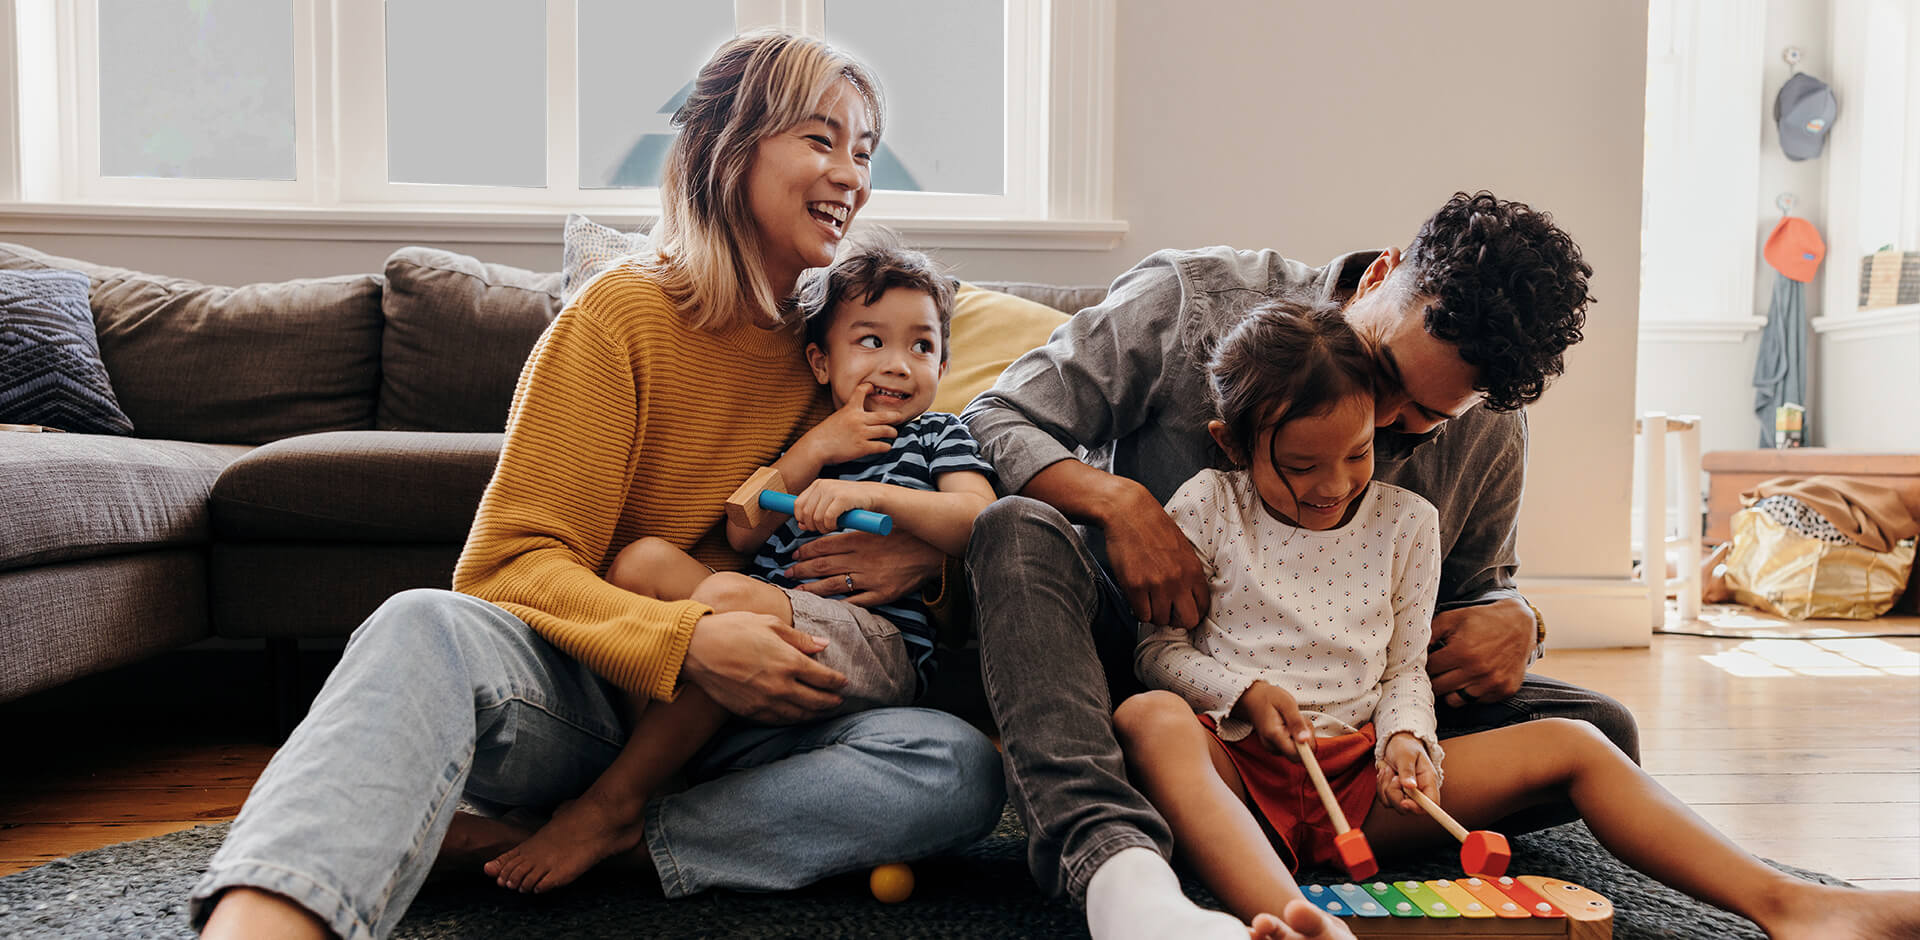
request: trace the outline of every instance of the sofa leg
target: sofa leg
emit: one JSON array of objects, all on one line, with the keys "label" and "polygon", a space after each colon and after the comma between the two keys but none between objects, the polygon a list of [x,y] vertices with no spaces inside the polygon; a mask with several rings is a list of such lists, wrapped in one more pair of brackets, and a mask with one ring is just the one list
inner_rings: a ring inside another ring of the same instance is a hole
[{"label": "sofa leg", "polygon": [[269,662],[270,694],[273,700],[274,726],[273,732],[275,744],[283,743],[304,716],[306,705],[301,694],[299,675],[299,644],[297,638],[276,637],[267,639],[267,650]]}]

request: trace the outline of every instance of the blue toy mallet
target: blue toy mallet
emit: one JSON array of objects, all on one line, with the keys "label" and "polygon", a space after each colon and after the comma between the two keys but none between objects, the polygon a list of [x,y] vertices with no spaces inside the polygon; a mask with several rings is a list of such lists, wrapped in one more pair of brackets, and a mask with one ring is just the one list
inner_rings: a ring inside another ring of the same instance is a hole
[{"label": "blue toy mallet", "polygon": [[[726,501],[726,510],[730,521],[744,529],[759,525],[765,510],[792,515],[796,496],[784,491],[784,482],[777,470],[770,467],[762,467],[754,472]],[[837,521],[840,527],[880,535],[890,535],[892,524],[891,516],[855,508],[843,514]]]}]

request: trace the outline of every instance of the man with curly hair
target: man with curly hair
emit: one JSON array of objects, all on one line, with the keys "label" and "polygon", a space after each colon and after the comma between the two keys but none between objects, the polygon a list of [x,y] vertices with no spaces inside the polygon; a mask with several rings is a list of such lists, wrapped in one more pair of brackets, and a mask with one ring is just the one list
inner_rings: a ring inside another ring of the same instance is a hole
[{"label": "man with curly hair", "polygon": [[[1105,301],[1074,316],[1046,345],[1015,362],[963,415],[1008,495],[980,516],[968,559],[987,697],[1001,732],[1011,791],[1030,833],[1029,865],[1042,887],[1084,902],[1094,937],[1211,936],[1248,927],[1187,902],[1166,862],[1173,845],[1165,822],[1130,784],[1111,726],[1111,704],[1138,687],[1131,671],[1138,622],[1192,629],[1208,612],[1207,574],[1161,506],[1183,482],[1220,459],[1209,435],[1205,365],[1214,344],[1254,307],[1272,298],[1338,304],[1373,349],[1380,372],[1374,478],[1413,490],[1439,509],[1443,566],[1429,665],[1443,737],[1547,717],[1585,718],[1637,760],[1637,727],[1627,709],[1606,696],[1527,672],[1541,651],[1542,620],[1515,588],[1517,524],[1528,444],[1524,410],[1564,368],[1564,350],[1582,338],[1591,269],[1575,242],[1545,213],[1484,193],[1458,193],[1421,226],[1408,248],[1350,253],[1316,268],[1268,252],[1217,248],[1157,252],[1115,281]],[[1507,820],[1503,828],[1520,831],[1570,819],[1571,811]]]}]

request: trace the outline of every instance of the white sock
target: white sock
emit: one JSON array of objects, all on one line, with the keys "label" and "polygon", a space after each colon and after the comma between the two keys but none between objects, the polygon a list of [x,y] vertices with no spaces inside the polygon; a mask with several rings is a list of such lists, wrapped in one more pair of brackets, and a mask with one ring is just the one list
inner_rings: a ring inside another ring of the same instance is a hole
[{"label": "white sock", "polygon": [[1224,940],[1246,940],[1249,928],[1231,915],[1199,907],[1184,895],[1174,870],[1156,851],[1143,847],[1132,847],[1117,852],[1097,869],[1087,885],[1086,906],[1089,930],[1093,940],[1158,940],[1162,938],[1220,938]]}]

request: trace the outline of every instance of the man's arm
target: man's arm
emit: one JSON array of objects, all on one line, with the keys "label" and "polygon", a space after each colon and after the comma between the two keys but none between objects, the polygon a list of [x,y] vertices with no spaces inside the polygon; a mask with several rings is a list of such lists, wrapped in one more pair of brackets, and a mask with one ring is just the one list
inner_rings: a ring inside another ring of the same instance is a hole
[{"label": "man's arm", "polygon": [[1102,529],[1115,576],[1139,620],[1188,629],[1198,624],[1208,605],[1204,574],[1188,543],[1143,484],[1105,472],[1076,459],[1074,447],[1096,448],[1133,432],[1163,409],[1156,407],[1162,379],[1170,370],[1200,368],[1183,349],[1183,293],[1171,252],[1159,252],[1117,279],[1104,302],[1077,314],[1044,346],[1015,361],[992,387],[971,403],[962,417],[996,472],[1001,493],[1017,493],[1049,503],[1076,523]]},{"label": "man's arm", "polygon": [[1471,701],[1498,701],[1518,691],[1535,651],[1535,617],[1515,585],[1518,518],[1524,482],[1528,435],[1524,411],[1496,424],[1468,457],[1459,478],[1476,481],[1470,498],[1456,497],[1461,529],[1443,562],[1441,595],[1433,623],[1434,648],[1427,661],[1437,702],[1457,707]]}]

